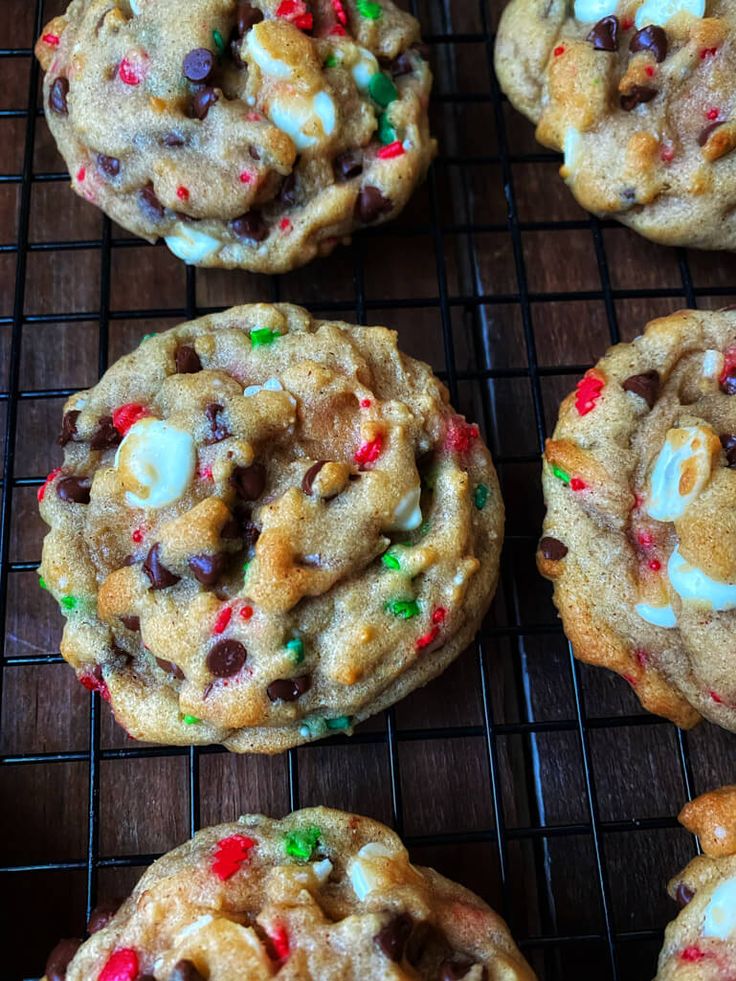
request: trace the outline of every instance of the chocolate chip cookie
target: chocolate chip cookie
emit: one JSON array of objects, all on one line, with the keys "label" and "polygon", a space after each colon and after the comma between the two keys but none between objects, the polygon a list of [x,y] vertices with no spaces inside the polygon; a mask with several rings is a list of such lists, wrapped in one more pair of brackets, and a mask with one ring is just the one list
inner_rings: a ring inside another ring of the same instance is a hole
[{"label": "chocolate chip cookie", "polygon": [[684,807],[678,819],[691,832],[698,835],[704,854],[695,858],[668,886],[669,893],[682,909],[679,915],[667,928],[656,981],[722,981],[736,976],[736,787],[725,787],[702,795]]},{"label": "chocolate chip cookie", "polygon": [[425,173],[437,147],[429,135],[427,109],[432,78],[419,45],[419,22],[386,0],[149,0],[73,0],[65,14],[49,22],[35,48],[46,74],[43,100],[48,123],[70,172],[73,189],[125,228],[152,242],[160,238],[184,262],[204,266],[240,267],[259,272],[285,272],[331,250],[357,228],[387,220],[401,210]]},{"label": "chocolate chip cookie", "polygon": [[736,6],[728,0],[512,0],[501,18],[496,47],[496,68],[500,83],[512,103],[535,124],[538,141],[565,154],[561,173],[580,205],[598,215],[613,217],[656,242],[710,249],[736,249],[736,94],[733,81],[736,70]]},{"label": "chocolate chip cookie", "polygon": [[261,304],[236,308],[152,336],[112,367],[94,389],[73,395],[66,404],[60,437],[65,459],[39,489],[41,515],[52,528],[44,543],[41,576],[67,618],[61,649],[83,684],[108,699],[119,722],[136,738],[178,744],[222,742],[232,750],[272,752],[351,727],[439,674],[472,640],[495,589],[503,530],[503,508],[493,464],[477,428],[451,410],[446,391],[427,366],[399,353],[395,333],[381,327],[364,328],[316,320],[298,306]]},{"label": "chocolate chip cookie", "polygon": [[377,821],[325,808],[309,808],[277,821],[258,815],[243,816],[237,822],[208,828],[152,865],[117,912],[111,916],[107,906],[90,926],[91,937],[79,948],[79,941],[66,940],[50,955],[46,978],[70,981],[243,981],[287,977],[295,981],[408,978],[442,981],[534,981],[534,976],[513,941],[504,922],[477,896],[429,868],[413,866],[398,836]]},{"label": "chocolate chip cookie", "polygon": [[655,321],[633,343],[614,346],[578,383],[576,390],[563,401],[553,438],[546,442],[542,481],[548,510],[537,554],[539,570],[554,582],[554,599],[577,658],[617,671],[631,685],[645,707],[687,729],[703,717],[736,732],[736,685],[732,657],[736,610],[736,314],[733,310],[711,313],[686,310]]}]

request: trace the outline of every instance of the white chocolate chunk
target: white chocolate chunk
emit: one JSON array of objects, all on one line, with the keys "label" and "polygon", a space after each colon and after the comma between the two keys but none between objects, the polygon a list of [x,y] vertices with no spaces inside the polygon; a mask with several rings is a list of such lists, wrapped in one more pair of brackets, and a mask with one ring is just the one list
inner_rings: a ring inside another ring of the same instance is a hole
[{"label": "white chocolate chunk", "polygon": [[586,23],[591,22],[595,22],[604,17],[615,14],[617,9],[618,3],[614,0],[574,0],[574,15],[577,20]]},{"label": "white chocolate chunk", "polygon": [[318,862],[313,863],[312,868],[313,873],[320,883],[324,883],[329,877],[333,869],[333,863],[328,859],[326,858]]},{"label": "white chocolate chunk", "polygon": [[703,936],[727,940],[736,932],[736,879],[730,878],[721,883],[714,891],[704,914]]},{"label": "white chocolate chunk", "polygon": [[176,935],[174,939],[174,943],[179,943],[184,939],[208,924],[213,921],[213,916],[209,914],[205,914],[196,919],[191,923],[182,928]]},{"label": "white chocolate chunk", "polygon": [[136,15],[140,14],[140,4],[139,0],[129,0],[132,13]]},{"label": "white chocolate chunk", "polygon": [[321,91],[312,96],[293,94],[281,98],[277,96],[272,99],[268,109],[269,118],[280,129],[289,136],[297,149],[302,151],[315,146],[334,133],[337,115],[335,105],[328,93]]},{"label": "white chocolate chunk", "polygon": [[[646,508],[647,515],[659,521],[674,521],[679,519],[709,481],[712,468],[710,430],[700,426],[669,429],[651,473]],[[689,489],[682,494],[683,486]]]},{"label": "white chocolate chunk", "polygon": [[716,611],[736,609],[736,584],[723,582],[713,579],[700,569],[688,563],[680,553],[678,545],[673,551],[668,561],[667,570],[671,585],[683,600],[700,604]]},{"label": "white chocolate chunk", "polygon": [[263,28],[259,30],[259,24],[248,32],[246,43],[246,56],[255,62],[264,74],[281,79],[290,79],[293,73],[291,66],[271,53],[264,42],[264,38],[268,39],[268,34],[264,34]]},{"label": "white chocolate chunk", "polygon": [[635,610],[638,615],[647,622],[659,627],[670,629],[677,626],[677,619],[671,605],[655,606],[644,603],[640,603],[635,605]]},{"label": "white chocolate chunk", "polygon": [[723,356],[719,350],[706,350],[703,355],[702,372],[703,376],[709,378],[718,378],[723,370]]},{"label": "white chocolate chunk", "polygon": [[221,245],[220,241],[184,223],[177,223],[176,231],[164,237],[166,244],[172,253],[188,264],[195,264],[200,262],[219,251]]},{"label": "white chocolate chunk", "polygon": [[118,448],[115,458],[115,466],[126,489],[125,499],[128,506],[144,508],[161,508],[180,498],[191,482],[195,472],[196,456],[194,442],[190,434],[176,428],[164,421],[146,417],[132,426]]},{"label": "white chocolate chunk", "polygon": [[381,865],[387,860],[391,860],[394,856],[385,846],[378,842],[369,842],[361,848],[348,865],[348,873],[354,892],[360,901],[364,901],[369,894],[379,889],[385,879],[381,874]]},{"label": "white chocolate chunk", "polygon": [[422,522],[422,514],[420,505],[421,485],[418,484],[403,496],[394,510],[390,524],[385,529],[389,531],[410,531],[420,526]]},{"label": "white chocolate chunk", "polygon": [[568,126],[566,130],[563,145],[565,179],[572,177],[574,173],[579,155],[582,141],[581,135],[579,130],[572,126]]},{"label": "white chocolate chunk", "polygon": [[261,385],[251,385],[244,389],[243,394],[246,397],[251,397],[256,395],[262,391],[284,391],[283,386],[279,379],[275,377],[271,377]]},{"label": "white chocolate chunk", "polygon": [[352,67],[351,73],[357,87],[362,93],[368,90],[371,78],[380,71],[379,65],[373,54],[365,48],[358,47],[359,59]]},{"label": "white chocolate chunk", "polygon": [[706,5],[705,0],[647,0],[639,7],[635,15],[635,26],[639,29],[650,24],[665,26],[670,19],[680,13],[686,13],[694,17],[700,18],[704,17]]}]

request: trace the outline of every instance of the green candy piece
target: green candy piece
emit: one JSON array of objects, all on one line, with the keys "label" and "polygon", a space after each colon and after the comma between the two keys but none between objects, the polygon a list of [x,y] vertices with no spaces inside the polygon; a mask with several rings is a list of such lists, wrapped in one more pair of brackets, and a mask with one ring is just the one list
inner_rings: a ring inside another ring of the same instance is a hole
[{"label": "green candy piece", "polygon": [[386,113],[382,113],[379,117],[378,122],[378,138],[382,145],[387,145],[396,141],[397,139],[397,135],[396,131],[390,123]]},{"label": "green candy piece", "polygon": [[379,105],[384,108],[397,99],[398,99],[398,91],[394,83],[382,71],[372,75],[369,81],[369,92],[374,101]]},{"label": "green candy piece", "polygon": [[293,638],[286,643],[286,647],[289,653],[289,658],[295,665],[303,662],[305,656],[304,649],[304,644],[302,638]]},{"label": "green candy piece", "polygon": [[387,569],[394,570],[400,570],[401,566],[400,562],[396,555],[391,553],[391,551],[387,551],[382,557],[381,562]]},{"label": "green candy piece", "polygon": [[552,465],[551,469],[554,476],[559,479],[565,484],[569,484],[570,480],[570,475],[565,471],[561,468],[556,465]]},{"label": "green candy piece", "polygon": [[38,584],[41,589],[46,590],[48,589],[48,587],[45,580],[42,576],[39,576]]},{"label": "green candy piece", "polygon": [[182,722],[187,725],[193,725],[198,724],[202,721],[198,717],[191,715],[184,715],[182,718]]},{"label": "green candy piece", "polygon": [[382,14],[381,4],[372,0],[357,0],[357,4],[356,4],[359,14],[366,19],[375,20],[379,19]]},{"label": "green candy piece", "polygon": [[218,52],[218,56],[221,57],[225,54],[225,44],[222,35],[216,28],[212,33],[213,40]]},{"label": "green candy piece", "polygon": [[344,730],[349,728],[351,723],[351,716],[341,716],[326,720],[326,725],[329,730]]},{"label": "green candy piece", "polygon": [[78,609],[80,602],[79,598],[71,595],[61,597],[60,601],[60,605],[65,609],[71,611]]},{"label": "green candy piece", "polygon": [[315,826],[309,826],[309,827],[292,831],[287,833],[284,839],[284,849],[287,855],[301,861],[308,861],[311,857],[320,838],[321,832],[319,828]]},{"label": "green candy piece", "polygon": [[474,493],[474,504],[478,510],[483,510],[487,502],[489,495],[489,489],[486,485],[481,483],[476,486]]},{"label": "green candy piece", "polygon": [[407,620],[419,615],[420,611],[419,604],[414,600],[400,600],[398,599],[387,602],[385,608],[388,612],[397,617]]},{"label": "green candy piece", "polygon": [[251,345],[254,348],[271,345],[280,335],[278,331],[268,328],[262,328],[251,331],[250,336]]},{"label": "green candy piece", "polygon": [[339,63],[338,60],[334,54],[329,54],[324,62],[324,67],[329,68],[333,68],[337,67]]}]

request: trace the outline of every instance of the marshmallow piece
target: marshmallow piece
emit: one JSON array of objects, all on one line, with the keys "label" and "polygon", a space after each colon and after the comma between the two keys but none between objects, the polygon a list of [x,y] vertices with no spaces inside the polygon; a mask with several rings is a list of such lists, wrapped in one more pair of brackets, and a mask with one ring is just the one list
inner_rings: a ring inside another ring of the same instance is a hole
[{"label": "marshmallow piece", "polygon": [[675,521],[681,517],[710,479],[713,458],[712,449],[713,432],[710,427],[690,426],[669,430],[651,473],[649,493],[645,510],[648,515],[658,521]]},{"label": "marshmallow piece", "polygon": [[268,114],[271,122],[290,137],[296,148],[301,151],[314,147],[325,138],[331,136],[335,129],[337,114],[334,102],[327,92],[321,91],[311,96],[305,96],[294,93],[282,98],[278,96],[273,98],[268,108]]},{"label": "marshmallow piece", "polygon": [[591,22],[595,22],[604,17],[615,14],[617,9],[618,3],[614,0],[575,0],[574,5],[574,15],[577,20],[586,23]]},{"label": "marshmallow piece", "polygon": [[640,603],[635,605],[635,611],[640,617],[649,623],[659,627],[668,629],[675,628],[677,624],[676,616],[671,605],[655,606],[644,603]]},{"label": "marshmallow piece", "polygon": [[365,48],[359,47],[358,52],[359,60],[352,66],[351,71],[352,76],[357,88],[362,92],[368,91],[370,79],[380,71],[379,64],[373,54]]},{"label": "marshmallow piece", "polygon": [[736,932],[736,879],[730,878],[722,882],[714,891],[705,912],[703,930],[703,936],[727,940]]},{"label": "marshmallow piece", "polygon": [[213,255],[220,249],[221,245],[220,241],[184,223],[177,223],[176,231],[164,237],[167,246],[173,254],[188,264],[196,264]]},{"label": "marshmallow piece", "polygon": [[665,26],[671,18],[681,13],[686,13],[701,19],[705,13],[705,0],[646,0],[635,13],[635,25],[638,30],[649,24]]},{"label": "marshmallow piece", "polygon": [[420,526],[422,522],[422,514],[420,506],[421,485],[418,484],[403,496],[394,510],[390,524],[385,529],[389,531],[410,531]]},{"label": "marshmallow piece", "polygon": [[151,508],[161,508],[180,498],[191,482],[195,472],[196,460],[195,446],[191,435],[172,426],[167,422],[149,417],[141,420],[132,426],[118,448],[115,458],[115,466],[126,489],[125,501],[130,507]]},{"label": "marshmallow piece", "polygon": [[679,544],[673,551],[668,561],[667,570],[671,585],[683,600],[701,604],[716,611],[730,610],[736,608],[736,584],[721,582],[710,577],[698,567],[692,565],[679,553]]},{"label": "marshmallow piece", "polygon": [[381,866],[385,861],[393,859],[393,854],[382,844],[378,842],[369,842],[358,851],[356,857],[349,862],[348,873],[354,892],[360,901],[364,901],[368,895],[381,888],[384,878],[381,874]]}]

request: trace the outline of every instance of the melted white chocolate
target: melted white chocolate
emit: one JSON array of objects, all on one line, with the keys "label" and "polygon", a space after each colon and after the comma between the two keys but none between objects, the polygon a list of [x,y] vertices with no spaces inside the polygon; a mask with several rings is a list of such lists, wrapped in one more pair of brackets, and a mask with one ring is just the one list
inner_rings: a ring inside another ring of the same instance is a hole
[{"label": "melted white chocolate", "polygon": [[[712,429],[703,425],[669,429],[651,473],[645,510],[648,515],[656,520],[665,522],[679,519],[709,481],[713,463],[711,444]],[[683,486],[688,489],[683,493]]]},{"label": "melted white chocolate", "polygon": [[161,508],[179,499],[192,481],[196,464],[196,453],[193,439],[189,434],[172,426],[167,422],[149,417],[141,420],[133,425],[118,448],[115,458],[115,466],[126,490],[125,499],[128,506],[144,508]]},{"label": "melted white chocolate", "polygon": [[668,561],[667,570],[670,582],[673,588],[684,601],[700,604],[716,611],[724,611],[736,608],[736,584],[721,582],[710,577],[698,567],[692,565],[679,553],[679,544],[673,551]]}]

